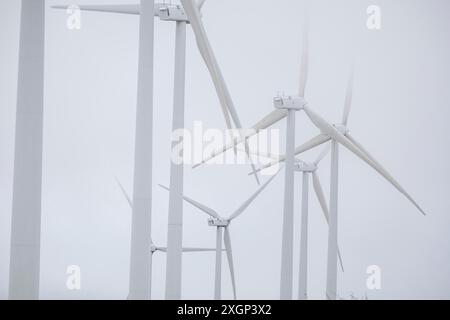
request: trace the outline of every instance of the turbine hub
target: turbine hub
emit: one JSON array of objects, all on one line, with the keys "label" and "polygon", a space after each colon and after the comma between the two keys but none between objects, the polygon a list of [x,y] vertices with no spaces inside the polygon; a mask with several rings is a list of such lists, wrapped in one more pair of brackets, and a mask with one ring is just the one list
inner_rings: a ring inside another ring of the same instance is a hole
[{"label": "turbine hub", "polygon": [[349,131],[349,130],[346,125],[342,124],[335,124],[334,126],[341,134],[346,135]]},{"label": "turbine hub", "polygon": [[279,109],[296,110],[296,111],[301,110],[307,105],[307,103],[304,98],[297,96],[291,96],[281,95],[283,96],[278,96],[274,98],[274,104],[275,108]]},{"label": "turbine hub", "polygon": [[150,247],[150,251],[151,253],[155,253],[157,250],[158,252],[158,250],[156,246],[152,244]]}]

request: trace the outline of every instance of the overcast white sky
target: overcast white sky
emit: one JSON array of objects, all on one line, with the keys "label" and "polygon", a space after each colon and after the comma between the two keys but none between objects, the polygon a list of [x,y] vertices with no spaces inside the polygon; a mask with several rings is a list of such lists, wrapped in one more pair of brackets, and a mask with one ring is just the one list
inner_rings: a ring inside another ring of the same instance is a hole
[{"label": "overcast white sky", "polygon": [[[340,244],[346,269],[339,277],[338,293],[343,297],[368,294],[369,298],[450,298],[450,199],[448,192],[450,185],[450,135],[448,131],[450,92],[448,88],[450,77],[450,3],[445,0],[315,0],[311,7],[311,59],[307,98],[312,108],[332,122],[340,121],[351,57],[357,59],[353,109],[349,124],[352,132],[391,172],[430,215],[424,217],[401,195],[374,171],[346,150],[341,151],[339,220]],[[81,30],[72,32],[66,28],[66,13],[47,9],[46,67],[41,269],[41,298],[83,298],[122,299],[127,296],[130,234],[130,211],[114,181],[116,174],[131,191],[134,144],[138,31],[138,16],[82,13]],[[297,92],[301,41],[301,13],[303,1],[285,0],[208,0],[204,8],[204,22],[243,123],[247,127],[273,109],[272,99],[279,91],[289,93]],[[278,298],[280,261],[283,179],[281,174],[232,227],[239,298]],[[7,298],[8,281],[20,1],[0,0],[0,298]],[[155,183],[168,183],[175,24],[157,20],[155,46]],[[257,187],[248,175],[249,166],[213,166],[186,171],[185,190],[187,194],[211,206],[225,215],[237,208]],[[224,128],[224,123],[215,92],[189,29],[187,62],[186,121],[188,129],[198,119],[211,128]],[[325,291],[327,228],[315,198],[310,196],[309,297],[322,299]],[[183,298],[208,299],[213,297],[214,256],[209,254],[191,255],[183,259]],[[186,246],[214,246],[215,234],[204,216],[189,206],[185,206],[184,242]],[[164,246],[166,237],[168,194],[154,187],[153,240]],[[164,298],[165,260],[163,254],[155,254],[153,274],[153,298]],[[366,8],[373,3],[382,8],[382,31],[369,31],[366,27]],[[370,292],[366,287],[366,267],[378,264],[382,270],[382,290]],[[66,267],[79,264],[82,272],[82,291],[66,290]],[[296,137],[299,143],[318,133],[300,112]],[[300,180],[297,176],[296,231],[296,253],[299,241]],[[329,156],[320,167],[320,175],[328,194]],[[224,298],[232,298],[229,274],[224,259]],[[109,3],[135,3],[128,0],[79,0],[78,4]],[[47,7],[66,1],[48,0]],[[315,158],[317,151],[313,151],[304,158]],[[296,254],[295,271],[297,276],[298,258]],[[277,126],[284,130],[284,122]]]}]

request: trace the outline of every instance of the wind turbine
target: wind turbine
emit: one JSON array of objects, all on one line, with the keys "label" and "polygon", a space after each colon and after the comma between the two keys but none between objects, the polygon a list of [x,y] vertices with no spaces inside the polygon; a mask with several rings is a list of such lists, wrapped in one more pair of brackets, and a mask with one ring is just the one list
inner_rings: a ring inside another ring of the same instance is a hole
[{"label": "wind turbine", "polygon": [[[225,218],[216,211],[205,205],[186,196],[182,196],[184,200],[209,216],[209,226],[216,227],[216,252],[215,275],[215,279],[214,300],[221,300],[222,262],[222,240],[224,243],[231,275],[234,299],[236,299],[236,285],[233,260],[231,240],[230,230],[229,229],[232,222],[237,218],[242,215],[249,206],[258,196],[275,178],[278,175],[279,171],[267,181],[247,200],[235,211],[226,218]],[[170,192],[170,189],[162,185],[160,187]]]},{"label": "wind turbine", "polygon": [[[197,252],[214,252],[217,250],[214,248],[199,248],[185,247],[181,250],[186,253]],[[153,241],[151,237],[150,238],[150,252],[152,255],[157,252],[160,252],[167,253],[167,247],[157,246]],[[119,180],[116,177],[116,181],[123,195],[127,201],[131,209],[133,208],[133,204],[131,198]]]},{"label": "wind turbine", "polygon": [[373,168],[386,179],[401,193],[424,215],[426,215],[424,211],[406,191],[376,159],[358,142],[349,134],[349,130],[347,126],[352,103],[353,87],[353,71],[349,79],[342,122],[333,126],[323,122],[322,119],[311,114],[311,120],[331,138],[331,145],[332,149],[330,193],[330,227],[328,247],[327,284],[327,289],[326,294],[328,299],[335,300],[337,296],[337,280],[336,259],[337,255],[338,221],[338,188],[339,166],[339,144],[343,145],[358,156]]},{"label": "wind turbine", "polygon": [[42,167],[43,126],[44,96],[44,52],[45,30],[45,0],[22,0],[21,7],[19,60],[18,76],[16,122],[14,171],[10,261],[9,278],[9,300],[39,300],[40,252]]},{"label": "wind turbine", "polygon": [[[303,300],[307,299],[307,273],[308,247],[308,219],[309,197],[309,177],[312,176],[313,187],[323,213],[326,222],[329,223],[329,213],[328,208],[321,183],[317,172],[319,163],[320,163],[329,151],[329,147],[323,150],[323,151],[315,161],[310,163],[299,160],[296,161],[295,168],[296,172],[302,173],[302,198],[301,221],[300,255],[299,272],[299,288],[298,299]],[[337,251],[342,272],[344,271],[340,250]]]},{"label": "wind turbine", "polygon": [[[298,95],[290,96],[285,95],[276,97],[274,101],[275,110],[255,124],[250,132],[240,138],[220,148],[194,167],[195,168],[205,163],[226,151],[247,140],[262,130],[266,129],[285,118],[287,118],[287,127],[286,131],[287,135],[285,161],[286,159],[284,198],[283,231],[282,241],[281,264],[280,298],[284,300],[292,299],[293,281],[293,245],[294,239],[293,235],[294,211],[294,176],[295,154],[295,115],[297,111],[303,110],[308,106],[304,98],[308,75],[308,24],[306,18],[303,30],[303,43],[301,59],[301,67],[299,89]],[[257,170],[252,173],[257,173],[261,170]]]},{"label": "wind turbine", "polygon": [[[365,162],[382,176],[402,194],[424,215],[427,214],[410,195],[376,159],[368,152],[364,146],[360,143],[351,135],[347,125],[351,109],[353,92],[353,71],[349,77],[342,123],[331,125],[320,116],[306,106],[305,105],[304,110],[314,125],[321,130],[321,134],[313,138],[302,145],[296,148],[295,154],[298,155],[308,150],[312,149],[325,143],[331,140],[331,148],[332,152],[331,161],[330,205],[328,253],[327,268],[327,286],[326,295],[328,299],[335,300],[337,296],[337,236],[337,208],[338,202],[339,144],[343,146]],[[285,161],[286,157],[282,156],[276,161],[263,167],[259,171],[274,165],[279,162]]]}]

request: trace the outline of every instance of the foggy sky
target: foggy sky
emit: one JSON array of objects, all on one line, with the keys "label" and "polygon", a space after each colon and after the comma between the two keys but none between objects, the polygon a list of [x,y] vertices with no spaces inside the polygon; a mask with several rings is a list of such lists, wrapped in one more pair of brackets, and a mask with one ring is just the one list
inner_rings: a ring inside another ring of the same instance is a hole
[{"label": "foggy sky", "polygon": [[[445,0],[340,0],[315,0],[310,9],[311,30],[310,73],[306,97],[311,107],[333,123],[339,122],[342,116],[346,84],[352,58],[356,58],[354,100],[349,125],[351,132],[393,175],[429,214],[425,218],[400,194],[373,170],[345,149],[341,150],[339,196],[339,242],[345,265],[345,273],[339,273],[338,294],[342,297],[367,295],[372,299],[450,298],[450,215],[449,121],[450,39],[450,3]],[[133,168],[137,70],[138,16],[82,12],[81,31],[67,30],[65,12],[52,10],[49,6],[68,2],[48,0],[46,18],[45,105],[43,171],[41,262],[41,299],[123,299],[127,297],[128,282],[131,211],[115,183],[116,175],[131,193]],[[301,45],[302,1],[286,0],[207,0],[203,12],[204,23],[244,126],[250,126],[273,109],[272,98],[279,92],[296,93],[298,85]],[[238,298],[277,299],[279,294],[283,178],[281,174],[231,227],[237,283]],[[8,280],[20,9],[20,0],[0,0],[0,298],[7,299]],[[158,245],[166,245],[168,194],[156,185],[169,182],[169,169],[175,24],[157,20],[155,34],[155,91],[153,240]],[[228,216],[257,189],[247,166],[209,166],[185,171],[185,193]],[[210,128],[225,128],[218,100],[206,68],[198,52],[192,32],[188,26],[186,89],[186,127],[191,128],[196,120]],[[326,273],[327,227],[315,197],[310,193],[309,297],[324,299]],[[209,299],[213,297],[214,273],[214,254],[185,254],[183,261],[183,297],[187,299]],[[208,226],[204,215],[186,204],[184,214],[184,245],[214,247],[216,230]],[[164,298],[165,256],[158,252],[153,259],[153,298]],[[366,28],[366,8],[374,3],[382,9],[382,30],[372,32]],[[366,288],[366,267],[377,264],[382,269],[382,290],[372,292]],[[299,175],[296,180],[295,294],[297,286],[301,187]],[[79,264],[82,274],[82,291],[69,291],[66,287],[66,267]],[[297,145],[318,133],[302,113],[297,113]],[[232,298],[228,265],[223,261],[223,298]],[[319,173],[328,197],[329,156],[321,164]],[[78,0],[79,4],[116,3],[110,0]],[[318,151],[312,151],[303,158],[314,159]],[[284,140],[284,124],[278,124]],[[122,0],[117,3],[136,3],[129,0]]]}]

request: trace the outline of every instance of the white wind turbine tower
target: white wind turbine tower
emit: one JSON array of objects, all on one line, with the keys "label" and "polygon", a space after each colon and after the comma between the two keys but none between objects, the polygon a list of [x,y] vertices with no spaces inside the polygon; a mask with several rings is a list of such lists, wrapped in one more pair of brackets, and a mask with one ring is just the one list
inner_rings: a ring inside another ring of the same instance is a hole
[{"label": "white wind turbine tower", "polygon": [[[222,241],[224,242],[231,276],[234,299],[237,299],[236,292],[236,285],[233,260],[231,238],[229,227],[233,221],[244,213],[244,212],[258,196],[275,178],[278,175],[279,171],[266,182],[247,200],[235,211],[227,218],[223,218],[218,212],[205,205],[186,196],[182,198],[188,203],[192,205],[206,214],[211,218],[209,221],[209,225],[216,228],[216,250],[215,275],[214,298],[216,300],[220,300],[222,295],[221,284],[222,286]],[[159,186],[170,192],[170,189],[162,185]]]},{"label": "white wind turbine tower", "polygon": [[131,246],[129,286],[129,299],[151,299],[151,276],[152,256],[148,254],[149,244],[151,240],[152,181],[153,147],[153,73],[154,61],[153,57],[154,45],[154,0],[141,0],[140,12],[139,37],[138,76],[137,106],[136,113],[135,155],[134,170],[134,183],[132,217]]},{"label": "white wind turbine tower", "polygon": [[[333,300],[337,298],[337,262],[338,250],[337,245],[338,233],[337,216],[338,194],[338,173],[339,145],[342,145],[365,162],[380,174],[413,204],[423,215],[426,215],[424,211],[418,204],[381,164],[350,134],[347,125],[351,108],[353,87],[353,71],[349,78],[346,96],[344,113],[342,123],[338,124],[332,125],[319,116],[305,105],[304,110],[314,125],[321,130],[321,134],[313,138],[302,145],[296,148],[295,153],[297,155],[330,141],[332,150],[331,161],[330,203],[328,252],[327,269],[327,283],[326,298]],[[282,156],[278,160],[259,169],[258,171],[272,166],[281,161],[285,161],[286,157]]]},{"label": "white wind turbine tower", "polygon": [[40,253],[41,213],[42,163],[43,128],[44,90],[44,52],[45,30],[45,0],[22,0],[20,24],[20,38],[17,98],[13,195],[10,260],[9,283],[9,299],[32,300],[39,299]]},{"label": "white wind turbine tower", "polygon": [[281,270],[280,293],[280,299],[284,300],[288,300],[292,299],[293,289],[293,257],[294,235],[294,184],[295,162],[295,136],[296,128],[295,119],[296,111],[304,110],[307,104],[304,98],[307,83],[308,73],[309,44],[308,37],[308,25],[305,18],[303,33],[303,45],[302,49],[299,91],[297,96],[279,96],[274,99],[274,104],[277,109],[286,110],[287,114],[286,141],[285,172],[284,202],[283,219],[282,245],[281,252]]}]

